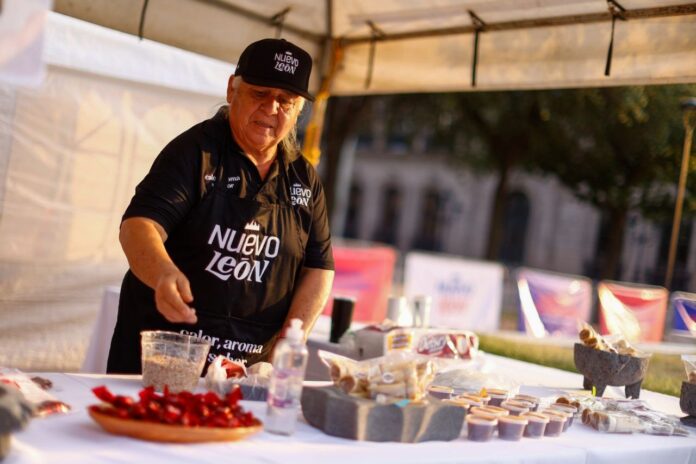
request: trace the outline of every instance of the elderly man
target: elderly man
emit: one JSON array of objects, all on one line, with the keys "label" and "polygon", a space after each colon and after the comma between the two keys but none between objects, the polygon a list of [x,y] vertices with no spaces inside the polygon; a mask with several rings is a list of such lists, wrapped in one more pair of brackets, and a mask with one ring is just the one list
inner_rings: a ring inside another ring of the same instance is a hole
[{"label": "elderly man", "polygon": [[313,61],[308,53],[286,40],[266,39],[250,44],[241,55],[234,75],[228,79],[227,103],[214,117],[192,127],[171,141],[156,159],[149,173],[138,186],[121,224],[120,240],[130,266],[123,281],[117,322],[111,344],[107,372],[134,373],[141,372],[139,332],[143,330],[170,330],[198,336],[212,343],[209,361],[219,354],[251,364],[267,359],[278,336],[293,317],[303,319],[305,334],[310,330],[328,297],[333,279],[333,261],[323,188],[313,167],[300,155],[296,141],[296,122],[306,99],[314,100],[307,89]]}]

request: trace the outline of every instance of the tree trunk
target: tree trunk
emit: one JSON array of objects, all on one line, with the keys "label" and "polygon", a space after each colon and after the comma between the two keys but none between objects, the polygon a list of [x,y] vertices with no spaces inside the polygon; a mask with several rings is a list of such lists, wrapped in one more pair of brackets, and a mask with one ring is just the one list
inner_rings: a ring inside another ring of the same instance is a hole
[{"label": "tree trunk", "polygon": [[508,181],[510,166],[507,160],[502,160],[498,174],[499,174],[498,183],[496,187],[489,224],[489,234],[486,251],[486,259],[493,261],[498,259],[500,255],[500,251],[503,234],[503,225],[505,214],[505,201],[508,191]]},{"label": "tree trunk", "polygon": [[331,217],[335,205],[336,181],[341,173],[338,172],[340,164],[339,159],[342,147],[347,138],[355,129],[368,100],[365,96],[360,97],[347,97],[339,98],[333,97],[329,100],[326,114],[325,129],[324,133],[325,147],[321,163],[326,163],[323,182],[329,218]]},{"label": "tree trunk", "polygon": [[601,263],[599,279],[619,279],[620,262],[622,255],[623,242],[627,217],[627,213],[625,209],[612,209],[609,213],[609,220],[607,238],[606,251],[604,256],[597,256]]}]

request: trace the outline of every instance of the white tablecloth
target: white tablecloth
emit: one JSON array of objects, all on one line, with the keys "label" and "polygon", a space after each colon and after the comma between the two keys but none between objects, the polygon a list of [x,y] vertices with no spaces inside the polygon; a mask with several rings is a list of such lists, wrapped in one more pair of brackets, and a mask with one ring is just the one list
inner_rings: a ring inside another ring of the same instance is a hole
[{"label": "white tablecloth", "polygon": [[[476,443],[461,439],[450,442],[429,442],[414,444],[359,442],[329,436],[301,421],[295,434],[289,437],[278,436],[263,432],[244,441],[212,444],[158,444],[107,434],[87,416],[86,405],[97,403],[90,390],[94,386],[105,384],[116,393],[134,395],[141,388],[139,377],[80,374],[38,374],[54,380],[53,394],[73,406],[73,413],[34,420],[26,430],[15,435],[12,450],[3,464],[48,463],[189,463],[213,462],[220,463],[344,464],[392,463],[480,463],[484,462],[590,464],[600,463],[663,464],[696,463],[696,434],[689,437],[672,437],[639,435],[613,435],[599,433],[577,421],[565,434],[558,438],[524,439],[518,442],[508,442],[496,439],[486,443]],[[577,390],[583,380],[580,375],[488,355],[491,362],[501,371],[520,380],[524,385],[520,392],[543,395],[556,395],[564,391]],[[641,395],[653,408],[681,416],[677,398],[644,391]],[[243,405],[265,420],[265,404],[244,401]],[[616,395],[620,390],[609,386],[608,394]]]}]

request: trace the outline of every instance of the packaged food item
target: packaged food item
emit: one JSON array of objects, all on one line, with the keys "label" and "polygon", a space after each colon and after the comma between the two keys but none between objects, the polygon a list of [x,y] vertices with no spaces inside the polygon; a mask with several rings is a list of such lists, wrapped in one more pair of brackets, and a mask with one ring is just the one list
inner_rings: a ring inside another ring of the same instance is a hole
[{"label": "packaged food item", "polygon": [[501,403],[501,407],[509,411],[511,415],[519,416],[529,412],[531,407],[531,403],[514,400],[506,400]]},{"label": "packaged food item", "polygon": [[20,370],[12,368],[0,368],[0,383],[19,390],[28,403],[30,403],[34,409],[33,414],[38,417],[43,417],[59,413],[66,413],[71,410],[71,406],[55,397],[45,388],[50,381],[39,383],[32,379]]},{"label": "packaged food item", "polygon": [[556,437],[560,435],[563,431],[566,423],[566,417],[560,414],[554,414],[546,412],[542,412],[541,414],[547,417],[549,421],[546,426],[544,433],[544,436]]},{"label": "packaged food item", "polygon": [[419,354],[441,358],[458,359],[468,360],[477,355],[479,343],[478,337],[471,331],[452,332],[416,331],[415,334],[415,342],[414,351]]},{"label": "packaged food item", "polygon": [[513,378],[498,372],[490,372],[486,365],[485,357],[479,355],[475,360],[471,360],[464,364],[460,361],[448,362],[443,363],[441,358],[435,358],[435,363],[438,369],[433,383],[446,386],[452,387],[456,393],[473,392],[477,392],[483,395],[485,390],[487,396],[493,399],[495,395],[490,395],[486,392],[493,391],[507,391],[508,397],[518,391],[520,384]]},{"label": "packaged food item", "polygon": [[480,412],[485,414],[492,415],[497,417],[506,416],[510,414],[509,410],[500,407],[488,405],[476,408],[472,408],[472,412]]},{"label": "packaged food item", "polygon": [[514,400],[519,401],[525,402],[529,404],[530,411],[536,411],[538,408],[541,401],[538,397],[530,395],[522,394],[518,394],[513,397]]},{"label": "packaged food item", "polygon": [[405,399],[416,401],[422,400],[428,392],[428,386],[432,383],[435,372],[435,367],[431,359],[427,357],[408,352],[395,352],[383,357],[360,361],[353,360],[320,350],[318,354],[320,358],[329,368],[333,383],[346,393],[367,398],[377,399],[378,396],[385,398],[387,401]]},{"label": "packaged food item", "polygon": [[254,364],[247,368],[243,363],[230,360],[223,356],[217,356],[213,362],[208,366],[205,377],[205,384],[207,389],[224,396],[237,386],[241,386],[245,387],[245,398],[252,400],[258,398],[265,398],[265,393],[268,387],[273,370],[273,366],[269,363],[261,362]]},{"label": "packaged food item", "polygon": [[448,399],[452,397],[453,391],[451,387],[435,385],[428,386],[428,393],[429,395],[439,399]]},{"label": "packaged food item", "polygon": [[569,426],[572,425],[575,417],[578,413],[578,409],[574,406],[566,404],[553,403],[549,407],[550,409],[557,410],[567,413],[569,416]]},{"label": "packaged food item", "polygon": [[445,400],[446,402],[457,406],[462,407],[468,411],[470,408],[477,407],[483,407],[483,402],[478,402],[468,398],[462,398],[458,396]]},{"label": "packaged food item", "polygon": [[479,416],[472,414],[467,414],[466,418],[467,430],[467,438],[471,441],[482,442],[489,441],[492,437],[494,432],[498,425],[498,421],[496,418],[490,419],[486,417]]},{"label": "packaged food item", "polygon": [[529,421],[526,417],[520,416],[507,416],[498,417],[498,437],[501,439],[511,441],[519,441],[523,435],[525,429]]},{"label": "packaged food item", "polygon": [[659,435],[689,436],[689,433],[678,418],[652,409],[642,400],[618,399],[591,397],[581,395],[576,397],[568,397],[564,399],[580,405],[582,423],[605,433],[641,433]]},{"label": "packaged food item", "polygon": [[525,428],[524,435],[525,437],[534,438],[540,438],[545,435],[546,428],[550,420],[548,416],[539,413],[533,412],[525,412],[519,416],[528,420],[528,424]]},{"label": "packaged food item", "polygon": [[473,394],[469,393],[465,393],[457,396],[459,398],[466,398],[481,404],[485,406],[489,403],[490,399],[489,397]]},{"label": "packaged food item", "polygon": [[638,351],[621,335],[616,335],[604,337],[597,333],[593,327],[586,323],[583,323],[578,335],[581,341],[588,347],[617,354],[638,357],[646,356],[645,354]]},{"label": "packaged food item", "polygon": [[696,355],[690,354],[685,354],[681,356],[686,373],[687,381],[691,383],[696,383]]},{"label": "packaged food item", "polygon": [[508,391],[503,389],[485,388],[485,392],[484,392],[486,396],[490,397],[489,405],[494,406],[500,406],[502,402],[508,399]]},{"label": "packaged food item", "polygon": [[566,432],[571,422],[572,414],[563,411],[552,409],[545,409],[539,412],[546,415],[553,421],[554,416],[562,419],[562,427],[561,432]]}]

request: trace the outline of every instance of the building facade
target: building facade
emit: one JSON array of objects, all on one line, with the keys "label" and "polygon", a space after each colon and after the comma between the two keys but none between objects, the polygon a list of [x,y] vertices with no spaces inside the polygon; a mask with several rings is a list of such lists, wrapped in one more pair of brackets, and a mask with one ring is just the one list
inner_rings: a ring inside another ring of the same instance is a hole
[{"label": "building facade", "polygon": [[[476,259],[484,259],[497,179],[495,174],[476,172],[463,166],[451,164],[447,156],[420,152],[410,153],[401,148],[391,149],[386,143],[358,146],[342,178],[344,188],[333,214],[332,227],[335,236],[388,243],[402,252],[414,249],[435,251]],[[590,204],[580,201],[553,177],[543,177],[514,171],[509,180],[500,260],[511,267],[522,265],[552,271],[596,277],[602,255],[603,225],[601,213]],[[625,233],[619,275],[620,280],[661,285],[664,280],[671,224],[657,225],[644,219],[636,212],[630,212]],[[689,245],[696,242],[696,228],[689,222],[683,224],[672,289],[690,291],[696,290],[696,248]]]}]

